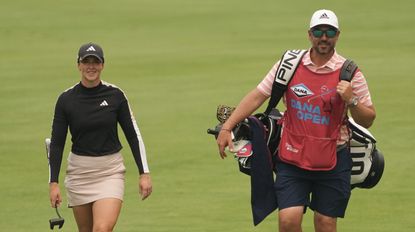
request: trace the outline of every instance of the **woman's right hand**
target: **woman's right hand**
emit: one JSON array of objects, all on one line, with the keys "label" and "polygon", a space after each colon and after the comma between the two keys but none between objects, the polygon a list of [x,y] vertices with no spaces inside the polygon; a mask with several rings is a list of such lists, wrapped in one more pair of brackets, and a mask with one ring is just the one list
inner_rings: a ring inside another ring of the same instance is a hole
[{"label": "woman's right hand", "polygon": [[52,183],[49,183],[49,195],[50,199],[51,207],[55,208],[59,206],[62,201],[60,190],[58,183],[54,182],[50,182]]}]

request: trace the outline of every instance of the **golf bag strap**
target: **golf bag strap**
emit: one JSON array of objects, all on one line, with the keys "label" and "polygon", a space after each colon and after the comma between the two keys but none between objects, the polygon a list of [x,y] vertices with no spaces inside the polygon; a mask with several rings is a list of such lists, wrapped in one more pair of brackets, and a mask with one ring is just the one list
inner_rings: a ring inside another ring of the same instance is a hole
[{"label": "golf bag strap", "polygon": [[[348,59],[343,63],[343,64],[340,71],[340,80],[344,80],[350,82],[351,82],[352,78],[358,67],[357,66],[352,60]],[[346,117],[345,122],[345,124],[349,126],[350,128],[350,124]],[[350,146],[350,140],[349,143],[349,148]],[[352,134],[353,136],[353,133]],[[349,135],[350,137],[350,134]]]},{"label": "golf bag strap", "polygon": [[278,67],[276,72],[272,88],[271,95],[267,108],[264,113],[264,114],[268,116],[272,109],[276,107],[283,95],[286,90],[289,83],[300,63],[307,50],[287,50],[283,55],[281,59]]},{"label": "golf bag strap", "polygon": [[348,59],[347,59],[342,66],[340,73],[340,80],[344,80],[349,82],[352,80],[353,76],[356,71],[358,67],[352,60]]},{"label": "golf bag strap", "polygon": [[[287,50],[284,54],[281,59],[275,75],[275,80],[272,87],[270,101],[269,99],[268,105],[264,113],[265,115],[269,115],[272,109],[276,107],[283,95],[287,88],[289,83],[294,75],[294,74],[307,50]],[[352,78],[358,67],[352,60],[348,59],[343,63],[341,68],[340,75],[340,80],[344,80],[350,82]]]}]

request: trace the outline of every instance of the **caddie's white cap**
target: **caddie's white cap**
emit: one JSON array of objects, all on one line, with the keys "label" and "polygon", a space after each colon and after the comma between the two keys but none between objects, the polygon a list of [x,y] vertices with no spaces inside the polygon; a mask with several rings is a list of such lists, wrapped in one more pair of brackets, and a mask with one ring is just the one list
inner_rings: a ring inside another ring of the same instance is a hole
[{"label": "caddie's white cap", "polygon": [[312,28],[319,25],[327,25],[337,28],[335,29],[339,29],[339,26],[337,17],[333,11],[324,9],[320,9],[322,10],[317,10],[312,16],[310,22],[310,28]]}]

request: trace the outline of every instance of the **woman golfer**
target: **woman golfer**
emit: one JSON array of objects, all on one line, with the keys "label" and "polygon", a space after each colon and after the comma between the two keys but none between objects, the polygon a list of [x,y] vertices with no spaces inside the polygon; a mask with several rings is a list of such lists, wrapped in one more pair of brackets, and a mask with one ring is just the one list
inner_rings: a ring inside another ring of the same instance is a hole
[{"label": "woman golfer", "polygon": [[152,193],[152,186],[146,156],[145,147],[138,127],[124,92],[117,87],[101,80],[100,75],[104,67],[104,57],[102,48],[98,45],[93,43],[89,43],[81,46],[78,53],[78,67],[81,77],[81,81],[61,94],[56,103],[52,127],[49,167],[50,171],[49,187],[50,201],[53,208],[61,203],[62,199],[58,182],[62,158],[68,127],[72,137],[72,145],[68,160],[65,182],[68,200],[68,204],[72,209],[80,232],[103,231],[112,231],[115,225],[121,209],[123,200],[125,168],[120,150],[122,149],[117,132],[117,126],[119,122],[131,149],[140,174],[139,181],[139,192],[143,201]]}]

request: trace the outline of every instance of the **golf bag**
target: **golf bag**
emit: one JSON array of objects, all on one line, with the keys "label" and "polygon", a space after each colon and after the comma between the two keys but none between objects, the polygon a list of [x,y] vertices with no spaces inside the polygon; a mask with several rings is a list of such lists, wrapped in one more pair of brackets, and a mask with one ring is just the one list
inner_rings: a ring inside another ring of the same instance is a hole
[{"label": "golf bag", "polygon": [[[382,176],[384,168],[384,159],[383,155],[376,147],[376,140],[368,130],[355,123],[353,119],[349,118],[348,123],[351,134],[351,138],[349,142],[353,165],[351,175],[351,186],[361,188],[372,188],[379,182]],[[280,121],[282,114],[275,108],[282,97],[303,56],[307,52],[304,50],[289,50],[283,56],[278,67],[272,89],[271,98],[264,113],[254,115],[263,123],[266,131],[266,141],[273,161],[277,160],[278,148],[281,132],[281,125]],[[238,162],[240,171],[249,175],[250,171],[250,159],[253,154],[252,149],[252,144],[250,144],[250,132],[247,120],[245,120],[234,127],[232,133],[234,144],[234,155]],[[220,105],[217,110],[217,117],[220,122],[214,129],[208,129],[208,133],[213,134],[217,137],[222,125],[231,114],[234,108]],[[353,61],[347,60],[344,64],[341,70],[339,79],[348,81],[350,82],[357,68]]]},{"label": "golf bag", "polygon": [[[351,175],[351,184],[352,188],[356,187],[363,188],[372,188],[379,182],[382,176],[384,168],[384,159],[383,155],[376,147],[376,140],[370,132],[366,129],[354,122],[353,118],[348,118],[348,126],[351,132],[351,138],[349,143],[353,164]],[[306,52],[306,50],[287,50],[281,58],[279,67],[277,68],[275,80],[273,84],[271,96],[266,110],[264,114],[268,114],[272,109],[276,107],[283,94],[287,89],[289,83],[294,75],[297,68],[300,63],[302,58]],[[351,81],[355,72],[358,68],[356,64],[351,60],[346,60],[341,68],[340,73],[339,80]]]},{"label": "golf bag", "polygon": [[[239,123],[232,129],[231,134],[233,141],[234,150],[230,152],[234,153],[234,158],[238,161],[239,169],[244,174],[250,175],[251,163],[251,158],[253,154],[252,145],[251,141],[252,137],[251,131],[247,118],[245,120]],[[262,123],[266,133],[266,143],[270,152],[270,160],[275,163],[281,130],[281,126],[278,121],[282,118],[282,114],[275,108],[267,115],[260,113],[253,115],[255,117]],[[217,109],[217,118],[220,123],[212,129],[208,129],[206,133],[214,135],[216,139],[221,129],[222,125],[231,114],[235,108],[223,105],[219,105]]]},{"label": "golf bag", "polygon": [[365,128],[355,123],[353,119],[349,118],[349,128],[351,129],[350,150],[353,162],[353,165],[351,173],[351,184],[352,188],[356,187],[363,188],[371,188],[375,186],[380,180],[382,176],[384,168],[384,159],[383,155],[376,147],[376,140],[370,132]]}]

